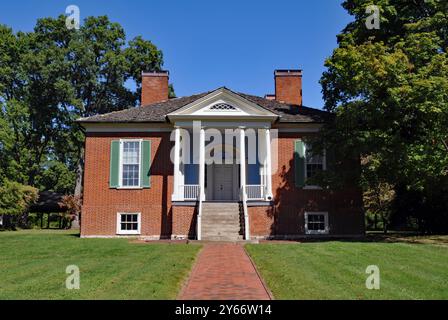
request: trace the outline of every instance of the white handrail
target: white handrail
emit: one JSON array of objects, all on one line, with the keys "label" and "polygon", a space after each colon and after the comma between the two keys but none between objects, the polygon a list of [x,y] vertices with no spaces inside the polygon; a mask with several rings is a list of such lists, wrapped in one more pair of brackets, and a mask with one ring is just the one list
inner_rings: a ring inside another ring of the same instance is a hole
[{"label": "white handrail", "polygon": [[197,240],[201,240],[202,236],[201,227],[202,221],[202,200],[200,187],[199,185],[198,196],[199,203],[198,206],[197,225]]},{"label": "white handrail", "polygon": [[195,185],[191,184],[192,185],[181,185],[179,186],[180,190],[180,194],[183,195],[183,199],[186,200],[197,200],[197,199],[199,196],[199,185]]},{"label": "white handrail", "polygon": [[245,240],[250,240],[249,220],[248,210],[247,203],[247,197],[245,185],[243,185],[241,189],[241,198],[243,207],[244,221]]},{"label": "white handrail", "polygon": [[252,200],[260,200],[264,199],[264,195],[265,189],[263,185],[246,185],[246,187],[247,199]]}]

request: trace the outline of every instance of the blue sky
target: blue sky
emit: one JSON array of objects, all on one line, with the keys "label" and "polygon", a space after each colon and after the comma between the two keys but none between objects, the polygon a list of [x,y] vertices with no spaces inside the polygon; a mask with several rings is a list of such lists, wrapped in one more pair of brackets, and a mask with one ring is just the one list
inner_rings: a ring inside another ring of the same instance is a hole
[{"label": "blue sky", "polygon": [[341,1],[315,0],[277,0],[273,1],[237,0],[218,1],[210,0],[171,0],[167,1],[135,0],[122,1],[114,0],[93,1],[75,0],[68,1],[58,0],[11,0],[0,2],[0,23],[6,24],[15,30],[31,31],[38,17],[56,16],[65,13],[65,8],[72,3],[80,8],[81,18],[92,15],[108,15],[111,20],[120,23],[125,29],[128,39],[138,35],[150,40],[163,50],[165,63],[164,68],[170,71],[170,81],[174,84],[177,96],[188,95],[226,86],[236,91],[263,96],[274,91],[273,69],[294,68],[303,68],[303,85],[304,105],[321,108],[323,104],[319,80],[324,68],[324,61],[336,46],[336,36],[352,18],[348,16],[340,5]]}]

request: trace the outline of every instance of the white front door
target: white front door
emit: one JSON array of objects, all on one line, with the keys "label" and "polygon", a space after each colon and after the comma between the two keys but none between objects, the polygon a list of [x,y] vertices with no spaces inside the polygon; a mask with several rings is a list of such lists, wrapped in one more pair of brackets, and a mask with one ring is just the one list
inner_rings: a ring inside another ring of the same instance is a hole
[{"label": "white front door", "polygon": [[214,165],[214,200],[233,200],[233,165]]}]

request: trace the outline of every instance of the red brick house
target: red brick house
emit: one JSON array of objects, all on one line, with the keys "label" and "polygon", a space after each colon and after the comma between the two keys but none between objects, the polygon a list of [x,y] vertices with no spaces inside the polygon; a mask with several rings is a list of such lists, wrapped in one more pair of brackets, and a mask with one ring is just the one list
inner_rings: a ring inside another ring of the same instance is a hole
[{"label": "red brick house", "polygon": [[323,123],[329,119],[327,112],[302,106],[302,72],[298,70],[276,70],[275,75],[275,94],[261,97],[234,92],[224,87],[209,92],[168,100],[168,72],[142,73],[142,105],[121,111],[79,119],[86,132],[84,190],[81,237],[139,236],[150,239],[169,238],[175,239],[186,238],[209,240],[226,240],[272,238],[294,238],[310,236],[358,236],[364,234],[364,215],[362,209],[361,194],[359,189],[332,191],[308,184],[307,179],[320,170],[326,170],[326,155],[312,155],[307,148],[306,137],[318,134]]}]

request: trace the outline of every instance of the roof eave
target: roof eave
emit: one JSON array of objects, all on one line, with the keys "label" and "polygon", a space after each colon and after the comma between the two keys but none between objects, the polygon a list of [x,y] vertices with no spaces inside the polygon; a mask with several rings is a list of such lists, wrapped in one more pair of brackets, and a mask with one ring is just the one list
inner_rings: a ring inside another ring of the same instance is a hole
[{"label": "roof eave", "polygon": [[173,115],[167,115],[168,120],[171,122],[181,121],[208,120],[224,120],[226,121],[231,120],[236,121],[240,120],[251,121],[264,121],[275,122],[279,117],[275,115],[272,116],[268,115],[260,115],[256,116],[252,115],[225,116],[221,115],[177,115],[171,114]]}]

